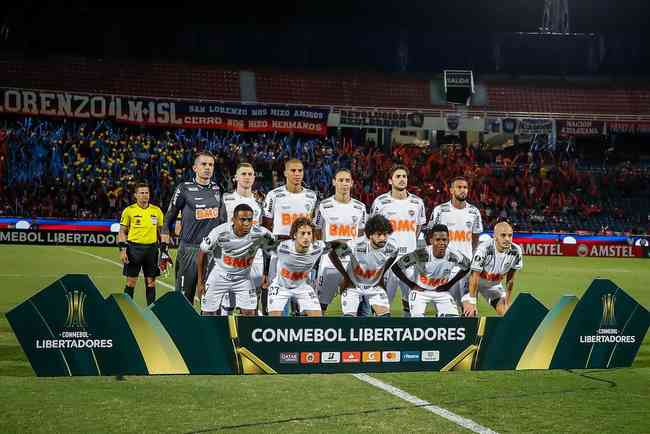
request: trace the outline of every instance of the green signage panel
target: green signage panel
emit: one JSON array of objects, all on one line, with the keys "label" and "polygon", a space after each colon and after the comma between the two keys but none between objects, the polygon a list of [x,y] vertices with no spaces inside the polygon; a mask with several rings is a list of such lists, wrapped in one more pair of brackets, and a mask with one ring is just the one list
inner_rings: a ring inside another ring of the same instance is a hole
[{"label": "green signage panel", "polygon": [[5,314],[36,374],[41,376],[196,374],[346,373],[361,372],[607,368],[631,366],[650,324],[648,311],[609,280],[595,280],[581,299],[565,295],[549,310],[530,294],[520,294],[504,317],[472,318],[367,318],[330,317],[318,318],[200,317],[180,292],[168,292],[149,308],[140,307],[126,294],[114,294],[105,299],[87,275],[66,275]]}]

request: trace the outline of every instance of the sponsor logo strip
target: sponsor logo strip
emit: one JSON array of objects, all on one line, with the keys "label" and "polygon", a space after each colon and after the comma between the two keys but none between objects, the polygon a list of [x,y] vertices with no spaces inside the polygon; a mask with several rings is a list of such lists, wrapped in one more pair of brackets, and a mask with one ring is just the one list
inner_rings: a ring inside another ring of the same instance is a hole
[{"label": "sponsor logo strip", "polygon": [[383,351],[382,354],[382,362],[386,362],[391,363],[396,362],[400,362],[400,351]]},{"label": "sponsor logo strip", "polygon": [[361,360],[361,352],[343,352],[342,355],[343,363],[359,363]]},{"label": "sponsor logo strip", "polygon": [[320,362],[320,352],[301,352],[300,355],[300,363],[303,364],[319,364]]},{"label": "sponsor logo strip", "polygon": [[402,351],[401,354],[401,361],[404,362],[419,362],[420,360],[420,351]]},{"label": "sponsor logo strip", "polygon": [[321,355],[321,363],[326,364],[331,364],[340,363],[341,359],[341,355],[340,352],[322,352]]},{"label": "sponsor logo strip", "polygon": [[379,363],[381,360],[381,353],[378,351],[370,351],[368,352],[363,352],[362,357],[362,361],[365,363]]},{"label": "sponsor logo strip", "polygon": [[280,353],[280,363],[283,364],[297,364],[298,362],[298,353],[296,352],[284,352]]},{"label": "sponsor logo strip", "polygon": [[421,352],[421,358],[422,362],[435,362],[440,360],[440,354],[438,350],[426,350]]}]

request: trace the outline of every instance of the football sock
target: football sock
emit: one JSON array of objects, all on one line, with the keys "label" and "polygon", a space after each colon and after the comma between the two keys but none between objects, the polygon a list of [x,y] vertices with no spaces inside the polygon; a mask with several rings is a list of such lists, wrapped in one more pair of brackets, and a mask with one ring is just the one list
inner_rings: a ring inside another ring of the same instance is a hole
[{"label": "football sock", "polygon": [[147,305],[150,305],[154,303],[156,296],[156,290],[155,286],[148,286],[146,289],[146,295]]}]

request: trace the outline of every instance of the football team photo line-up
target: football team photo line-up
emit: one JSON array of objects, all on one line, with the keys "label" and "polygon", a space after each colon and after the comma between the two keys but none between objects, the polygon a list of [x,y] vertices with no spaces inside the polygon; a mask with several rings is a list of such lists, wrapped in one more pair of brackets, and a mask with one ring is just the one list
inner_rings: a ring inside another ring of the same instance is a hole
[{"label": "football team photo line-up", "polygon": [[175,289],[182,292],[190,303],[199,302],[202,315],[228,315],[237,309],[241,315],[298,316],[322,316],[338,293],[344,316],[390,316],[391,302],[399,291],[404,317],[422,317],[430,304],[439,317],[477,316],[477,293],[480,293],[500,316],[506,312],[512,301],[516,273],[523,268],[522,249],[512,241],[513,229],[506,221],[495,224],[494,238],[478,243],[483,229],[480,209],[467,202],[469,183],[464,177],[456,177],[449,182],[450,201],[435,206],[428,220],[423,200],[408,191],[409,171],[405,165],[394,165],[388,174],[389,191],[377,197],[371,205],[369,214],[365,204],[351,197],[353,181],[350,169],[339,169],[333,179],[334,195],[318,202],[317,193],[303,186],[304,169],[301,160],[291,159],[284,163],[285,184],[269,191],[261,203],[252,189],[255,182],[255,169],[250,163],[239,163],[234,176],[235,191],[225,194],[212,180],[216,158],[208,152],[200,152],[195,158],[193,168],[195,179],[177,184],[166,213],[150,202],[150,187],[142,182],[134,187],[135,203],[125,208],[121,214],[118,244],[126,282],[124,292],[133,297],[140,271],[144,275],[147,305],[154,303],[156,296],[156,278],[169,270],[173,262],[168,251],[172,232],[179,239],[175,265]]}]

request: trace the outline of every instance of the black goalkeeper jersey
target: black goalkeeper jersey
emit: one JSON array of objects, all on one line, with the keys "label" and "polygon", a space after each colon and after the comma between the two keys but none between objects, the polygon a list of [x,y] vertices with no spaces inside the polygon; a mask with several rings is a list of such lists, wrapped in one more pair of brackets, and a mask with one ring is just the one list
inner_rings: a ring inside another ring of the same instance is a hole
[{"label": "black goalkeeper jersey", "polygon": [[180,242],[187,244],[200,244],[213,228],[226,221],[227,217],[221,210],[223,203],[222,194],[217,184],[213,182],[205,186],[199,184],[194,181],[180,183],[175,190],[165,217],[164,227],[171,233],[179,212],[182,212]]}]

